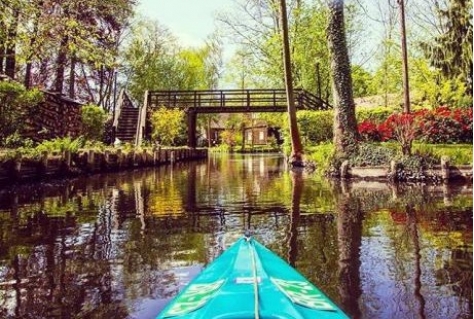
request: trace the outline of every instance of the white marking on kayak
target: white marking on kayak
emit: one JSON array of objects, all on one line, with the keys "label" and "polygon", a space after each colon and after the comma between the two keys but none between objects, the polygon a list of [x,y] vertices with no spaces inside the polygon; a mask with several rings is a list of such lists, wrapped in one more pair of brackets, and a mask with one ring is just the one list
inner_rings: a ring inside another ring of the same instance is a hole
[{"label": "white marking on kayak", "polygon": [[213,296],[217,290],[221,287],[225,280],[223,279],[212,283],[196,284],[191,285],[177,298],[175,302],[171,307],[164,315],[165,318],[170,317],[187,314],[198,309],[208,302]]},{"label": "white marking on kayak", "polygon": [[300,305],[317,310],[331,311],[335,311],[336,309],[332,304],[328,302],[326,297],[309,283],[301,281],[293,281],[274,278],[271,278],[271,281],[293,302]]},{"label": "white marking on kayak", "polygon": [[[254,277],[236,277],[234,281],[237,284],[253,284],[254,282]],[[257,282],[259,283],[261,282],[261,278],[259,277],[257,277]]]}]

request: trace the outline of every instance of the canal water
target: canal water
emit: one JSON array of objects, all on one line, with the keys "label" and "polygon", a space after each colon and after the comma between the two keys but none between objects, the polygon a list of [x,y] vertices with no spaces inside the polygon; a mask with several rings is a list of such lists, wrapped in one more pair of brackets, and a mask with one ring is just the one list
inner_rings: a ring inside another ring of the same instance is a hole
[{"label": "canal water", "polygon": [[290,172],[285,169],[283,158],[278,155],[213,155],[207,160],[158,168],[87,177],[71,180],[0,187],[0,318],[154,318],[173,296],[248,228],[256,238],[294,266],[330,297],[353,318],[472,318],[473,264],[472,233],[472,185],[431,186],[413,185],[392,186],[383,183],[363,182],[354,183],[330,182],[304,171]]}]

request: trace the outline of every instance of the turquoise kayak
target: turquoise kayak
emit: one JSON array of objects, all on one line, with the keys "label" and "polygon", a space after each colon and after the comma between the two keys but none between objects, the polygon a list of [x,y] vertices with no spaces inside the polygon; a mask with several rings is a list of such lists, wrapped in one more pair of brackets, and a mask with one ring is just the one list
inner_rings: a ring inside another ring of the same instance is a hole
[{"label": "turquoise kayak", "polygon": [[251,237],[243,237],[237,241],[225,251],[205,269],[179,294],[164,309],[156,318],[193,318],[244,319],[248,318],[277,319],[328,318],[349,318],[329,298],[297,271],[271,251]]}]

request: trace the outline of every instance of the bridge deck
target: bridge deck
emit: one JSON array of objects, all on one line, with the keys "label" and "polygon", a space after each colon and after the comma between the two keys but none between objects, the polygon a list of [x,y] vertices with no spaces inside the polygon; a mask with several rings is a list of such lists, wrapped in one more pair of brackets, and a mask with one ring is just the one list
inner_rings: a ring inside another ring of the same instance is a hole
[{"label": "bridge deck", "polygon": [[[257,112],[283,112],[287,110],[287,104],[286,93],[284,89],[255,89],[251,90],[207,90],[185,91],[152,91],[148,92],[148,107],[158,107],[162,106],[174,108],[178,108],[199,113],[234,113]],[[329,104],[316,96],[302,89],[297,89],[295,92],[295,100],[297,109],[308,109],[315,110],[332,108]]]}]

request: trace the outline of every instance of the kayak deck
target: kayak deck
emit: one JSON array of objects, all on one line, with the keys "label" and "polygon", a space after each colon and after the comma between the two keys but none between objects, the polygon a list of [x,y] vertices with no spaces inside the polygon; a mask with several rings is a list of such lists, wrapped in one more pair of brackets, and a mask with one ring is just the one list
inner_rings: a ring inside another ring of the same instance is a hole
[{"label": "kayak deck", "polygon": [[251,237],[242,237],[226,250],[186,287],[162,312],[157,318],[217,318],[221,319],[268,318],[302,319],[307,318],[348,318],[331,300],[297,271],[271,251]]}]

